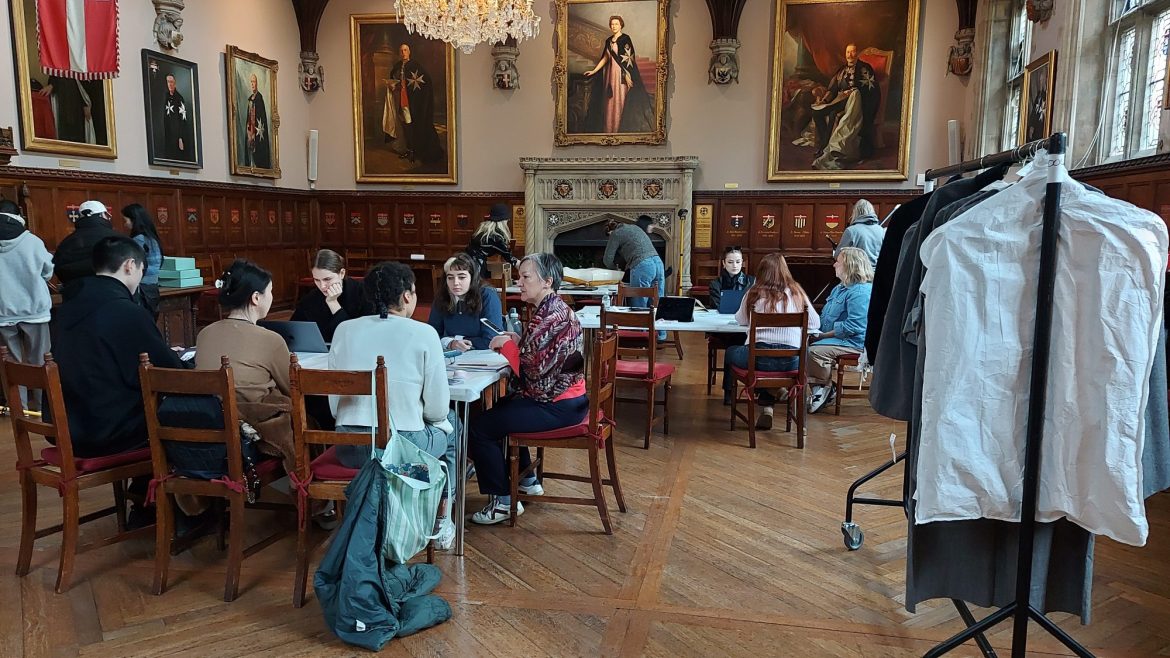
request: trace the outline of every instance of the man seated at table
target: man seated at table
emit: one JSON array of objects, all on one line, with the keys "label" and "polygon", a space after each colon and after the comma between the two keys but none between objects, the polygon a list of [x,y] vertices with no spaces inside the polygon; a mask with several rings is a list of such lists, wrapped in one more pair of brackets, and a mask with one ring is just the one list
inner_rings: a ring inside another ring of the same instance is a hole
[{"label": "man seated at table", "polygon": [[104,237],[93,247],[92,266],[96,276],[77,279],[74,296],[59,306],[51,324],[54,360],[58,363],[74,452],[77,457],[100,457],[146,447],[148,442],[144,407],[138,376],[139,353],[146,352],[154,366],[169,368],[185,367],[175,352],[167,346],[150,313],[133,300],[144,273],[146,252],[132,239],[125,236]]},{"label": "man seated at table", "polygon": [[[335,331],[329,354],[329,368],[340,370],[374,370],[378,355],[385,356],[390,417],[395,430],[402,437],[446,463],[451,485],[454,481],[455,446],[459,436],[457,419],[450,407],[450,391],[443,354],[438,335],[430,325],[411,319],[417,305],[414,273],[408,266],[394,262],[382,262],[369,271],[363,281],[366,298],[379,314],[349,320],[340,324]],[[338,432],[367,432],[376,423],[375,410],[370,398],[365,396],[329,396]],[[443,550],[449,549],[454,542],[455,528],[448,515],[450,485],[439,508],[437,547]],[[342,464],[351,468],[359,468],[372,456],[369,446],[337,446],[337,455]]]}]

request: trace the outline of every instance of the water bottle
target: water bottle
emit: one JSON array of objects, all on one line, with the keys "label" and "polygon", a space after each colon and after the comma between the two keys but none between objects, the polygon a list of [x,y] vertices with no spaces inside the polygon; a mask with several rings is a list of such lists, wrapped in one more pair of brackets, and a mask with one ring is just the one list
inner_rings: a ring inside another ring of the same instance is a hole
[{"label": "water bottle", "polygon": [[605,291],[602,295],[601,303],[603,308],[609,309],[611,305],[611,296],[609,292]]},{"label": "water bottle", "polygon": [[516,308],[514,307],[510,309],[508,316],[507,329],[519,335],[522,334],[522,328],[519,316]]}]

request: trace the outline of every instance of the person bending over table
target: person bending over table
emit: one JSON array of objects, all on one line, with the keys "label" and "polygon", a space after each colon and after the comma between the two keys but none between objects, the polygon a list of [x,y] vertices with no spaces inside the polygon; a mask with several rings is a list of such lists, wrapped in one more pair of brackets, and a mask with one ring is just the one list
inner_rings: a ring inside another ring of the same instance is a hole
[{"label": "person bending over table", "polygon": [[[582,330],[575,314],[557,293],[563,279],[563,265],[550,253],[535,253],[524,258],[519,266],[521,298],[534,307],[522,337],[511,332],[496,337],[491,343],[491,349],[501,350],[509,342],[517,344],[519,352],[519,369],[514,375],[515,392],[498,402],[480,416],[470,429],[469,451],[476,464],[480,492],[490,497],[484,508],[472,516],[472,521],[479,524],[495,524],[510,519],[510,478],[502,448],[503,439],[511,432],[539,432],[577,424],[585,418],[589,406],[585,387]],[[519,483],[519,490],[528,495],[543,495],[543,487],[534,475]],[[520,469],[525,470],[532,460],[527,449],[520,449]],[[523,513],[523,505],[517,504],[517,515]]]},{"label": "person bending over table", "polygon": [[821,334],[810,339],[816,343],[809,347],[808,379],[811,386],[809,413],[816,413],[838,393],[832,380],[834,363],[842,355],[860,353],[864,348],[869,303],[872,289],[873,270],[867,251],[854,247],[840,248],[834,262],[834,272],[841,282],[831,292],[821,312]]},{"label": "person bending over table", "polygon": [[[450,393],[442,349],[437,333],[430,325],[411,319],[417,304],[414,273],[409,267],[397,262],[383,262],[369,271],[363,282],[367,298],[378,314],[348,321],[338,326],[329,354],[329,368],[340,370],[372,370],[380,354],[386,359],[389,412],[394,428],[400,436],[447,464],[449,485],[439,509],[437,547],[444,550],[451,549],[455,536],[455,527],[448,515],[448,499],[455,476],[455,447],[459,436],[457,416],[450,406]],[[336,418],[338,431],[368,432],[376,421],[370,398],[365,396],[330,396],[330,405]],[[337,458],[346,467],[359,468],[372,457],[369,446],[338,445]]]},{"label": "person bending over table", "polygon": [[374,310],[367,302],[360,282],[347,276],[343,257],[330,249],[322,249],[317,252],[311,272],[315,288],[301,298],[291,318],[294,321],[311,321],[317,324],[325,341],[332,341],[337,326],[346,320],[373,314]]},{"label": "person bending over table", "polygon": [[[750,308],[759,313],[798,313],[807,310],[809,317],[809,330],[814,331],[820,328],[820,319],[803,288],[794,279],[784,257],[778,253],[772,253],[763,257],[757,267],[756,282],[745,294],[735,318],[739,325],[750,326]],[[801,344],[800,327],[759,329],[755,337],[756,347],[771,349],[798,349]],[[726,351],[724,369],[724,404],[730,405],[734,381],[733,367],[748,368],[749,347],[746,341],[743,345],[730,346]],[[770,390],[759,390],[757,399],[761,406],[756,428],[770,430],[773,420],[773,406],[777,398]],[[759,357],[756,363],[757,369],[769,371],[789,371],[798,368],[799,357]]]},{"label": "person bending over table", "polygon": [[478,273],[478,265],[470,255],[459,252],[445,262],[444,269],[446,285],[441,286],[431,307],[428,324],[436,330],[441,338],[443,348],[462,351],[486,349],[497,333],[480,322],[481,318],[487,319],[500,329],[504,326],[500,301],[497,291],[484,283]]}]

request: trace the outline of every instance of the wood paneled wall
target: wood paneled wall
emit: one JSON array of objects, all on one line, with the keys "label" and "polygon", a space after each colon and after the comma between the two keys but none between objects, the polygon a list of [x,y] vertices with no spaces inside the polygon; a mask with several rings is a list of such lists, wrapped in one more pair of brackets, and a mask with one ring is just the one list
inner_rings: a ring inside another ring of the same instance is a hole
[{"label": "wood paneled wall", "polygon": [[1100,189],[1107,195],[1127,201],[1137,206],[1159,214],[1170,227],[1170,153],[1113,164],[1081,169],[1071,172],[1076,179]]}]

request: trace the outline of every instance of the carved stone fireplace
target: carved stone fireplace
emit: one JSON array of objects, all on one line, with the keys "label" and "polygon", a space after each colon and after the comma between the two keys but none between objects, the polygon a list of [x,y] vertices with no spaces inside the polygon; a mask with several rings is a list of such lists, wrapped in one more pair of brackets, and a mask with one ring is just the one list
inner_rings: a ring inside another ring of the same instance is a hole
[{"label": "carved stone fireplace", "polygon": [[[658,158],[521,158],[520,165],[525,172],[526,252],[542,251],[555,252],[555,240],[559,235],[594,224],[615,220],[633,223],[639,215],[649,215],[655,220],[650,232],[665,241],[664,265],[675,273],[665,282],[668,293],[690,289],[691,227],[689,213],[692,205],[693,173],[698,164],[698,157],[679,156]],[[687,210],[687,216],[680,220],[678,210]]]}]

